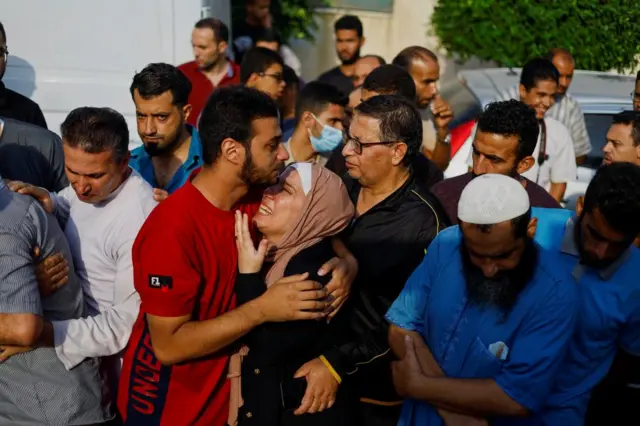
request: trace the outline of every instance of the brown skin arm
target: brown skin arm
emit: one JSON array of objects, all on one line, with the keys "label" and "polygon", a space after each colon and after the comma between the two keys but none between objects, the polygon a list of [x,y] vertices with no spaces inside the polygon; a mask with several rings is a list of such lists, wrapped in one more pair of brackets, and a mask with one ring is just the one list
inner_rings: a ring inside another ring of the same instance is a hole
[{"label": "brown skin arm", "polygon": [[567,184],[565,183],[551,183],[550,189],[549,192],[552,197],[557,201],[560,203],[563,199],[566,190]]}]

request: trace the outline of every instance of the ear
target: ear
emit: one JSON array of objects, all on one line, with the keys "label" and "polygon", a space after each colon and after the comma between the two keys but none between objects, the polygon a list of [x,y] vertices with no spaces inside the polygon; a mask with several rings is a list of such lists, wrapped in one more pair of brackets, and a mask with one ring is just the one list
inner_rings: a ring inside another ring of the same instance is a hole
[{"label": "ear", "polygon": [[241,166],[245,163],[246,154],[244,146],[239,142],[231,138],[227,138],[222,141],[221,146],[221,151],[220,156],[225,158],[226,160],[235,165]]},{"label": "ear", "polygon": [[408,148],[406,144],[401,142],[396,144],[395,145],[393,149],[392,164],[393,166],[397,166],[401,164],[403,160],[407,153],[407,148]]},{"label": "ear", "polygon": [[310,111],[305,111],[301,116],[300,122],[301,121],[305,128],[310,129],[314,128],[315,121],[314,117]]},{"label": "ear", "polygon": [[360,47],[362,47],[365,43],[366,42],[366,38],[364,36],[360,38]]},{"label": "ear", "polygon": [[534,217],[530,221],[527,227],[527,236],[532,239],[534,238],[536,234],[537,228],[538,219]]},{"label": "ear", "polygon": [[252,73],[249,77],[246,83],[246,86],[249,87],[254,87],[259,79],[260,79],[260,76],[256,73]]},{"label": "ear", "polygon": [[190,104],[186,104],[184,107],[183,105],[182,112],[185,123],[189,118],[192,111],[192,105]]},{"label": "ear", "polygon": [[520,99],[526,97],[527,93],[527,91],[525,87],[521,84],[519,84],[519,93]]},{"label": "ear", "polygon": [[225,41],[220,41],[218,45],[218,52],[220,53],[224,53],[228,47],[228,43]]},{"label": "ear", "polygon": [[518,163],[518,164],[516,169],[519,175],[520,174],[521,175],[531,169],[535,164],[535,160],[533,156],[528,156],[524,158]]},{"label": "ear", "polygon": [[584,196],[580,196],[577,198],[576,205],[576,212],[577,216],[581,217],[584,209]]}]

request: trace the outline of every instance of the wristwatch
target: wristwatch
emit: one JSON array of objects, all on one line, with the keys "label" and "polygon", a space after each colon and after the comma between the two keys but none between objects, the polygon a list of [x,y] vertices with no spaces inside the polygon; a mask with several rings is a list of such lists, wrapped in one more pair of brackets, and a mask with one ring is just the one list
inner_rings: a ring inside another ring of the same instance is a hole
[{"label": "wristwatch", "polygon": [[443,139],[437,138],[437,141],[442,143],[446,145],[449,145],[451,141],[451,135],[449,132],[446,137]]}]

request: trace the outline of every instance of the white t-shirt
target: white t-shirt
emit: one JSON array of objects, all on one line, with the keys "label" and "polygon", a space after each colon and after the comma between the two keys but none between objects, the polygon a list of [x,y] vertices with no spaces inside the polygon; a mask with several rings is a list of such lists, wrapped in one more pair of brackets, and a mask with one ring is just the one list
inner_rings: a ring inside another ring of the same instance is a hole
[{"label": "white t-shirt", "polygon": [[[91,204],[80,201],[71,186],[52,196],[57,217],[68,217],[64,230],[70,246],[77,274],[81,281],[87,310],[86,318],[53,322],[55,350],[58,356],[67,369],[71,369],[87,357],[102,357],[119,354],[126,346],[139,311],[140,299],[135,289],[132,260],[132,245],[142,225],[157,203],[153,198],[153,189],[136,171],[132,171],[127,180],[104,201],[98,204]],[[119,373],[120,362],[117,367]]]},{"label": "white t-shirt", "polygon": [[[540,168],[538,161],[541,144],[542,130],[540,132],[536,146],[533,153],[535,163],[533,167],[521,175],[550,191],[551,183],[568,183],[577,179],[577,168],[574,147],[571,137],[567,128],[555,119],[545,117],[546,133],[546,158]],[[454,158],[458,157],[456,162],[452,162],[445,172],[445,178],[454,177],[464,173],[473,166],[472,151],[472,145],[475,135],[477,124]],[[458,154],[467,158],[465,167],[463,167]]]}]

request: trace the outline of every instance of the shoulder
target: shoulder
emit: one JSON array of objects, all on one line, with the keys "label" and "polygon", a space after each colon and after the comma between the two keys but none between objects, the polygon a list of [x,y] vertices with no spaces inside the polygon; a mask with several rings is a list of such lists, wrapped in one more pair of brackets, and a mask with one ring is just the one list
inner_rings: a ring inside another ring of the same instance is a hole
[{"label": "shoulder", "polygon": [[460,193],[473,178],[472,173],[465,173],[465,174],[450,178],[444,180],[434,185],[431,191],[437,196],[446,195],[454,193]]},{"label": "shoulder", "polygon": [[440,256],[446,258],[459,251],[462,240],[461,232],[459,226],[455,225],[447,228],[438,233],[432,244],[429,246],[429,250],[437,247],[437,250]]},{"label": "shoulder", "polygon": [[550,222],[561,222],[564,224],[572,217],[574,213],[569,210],[561,208],[544,208],[535,206],[537,207],[532,207],[532,217],[538,218],[539,221]]},{"label": "shoulder", "polygon": [[522,177],[524,179],[526,179],[526,190],[529,195],[530,201],[532,206],[537,207],[544,207],[546,208],[562,210],[560,204],[542,187],[536,183],[526,178]]},{"label": "shoulder", "polygon": [[134,170],[131,174],[126,183],[120,196],[121,201],[117,210],[120,211],[118,215],[123,223],[130,223],[134,226],[141,226],[151,212],[158,204],[153,197],[153,188]]},{"label": "shoulder", "polygon": [[[419,183],[415,183],[410,190],[410,197],[413,201],[413,208],[421,212],[422,215],[430,216],[438,221],[443,222],[445,221],[446,215],[438,198],[429,190]],[[444,226],[438,226],[438,228],[444,228]]]},{"label": "shoulder", "polygon": [[13,132],[20,137],[21,141],[24,144],[36,147],[39,151],[61,148],[61,141],[58,135],[42,127],[36,125],[7,118],[3,118],[5,125],[4,132]]},{"label": "shoulder", "polygon": [[140,234],[144,234],[145,237],[156,234],[161,238],[164,234],[181,235],[188,235],[194,231],[193,220],[189,217],[191,213],[190,207],[192,203],[187,184],[177,190],[166,199],[155,206],[146,219],[140,230]]},{"label": "shoulder", "polygon": [[536,271],[534,276],[536,291],[539,295],[539,302],[546,303],[554,301],[559,302],[574,303],[577,299],[577,287],[570,272],[565,265],[561,264],[561,254],[556,250],[550,250],[537,245],[538,253],[538,258]]},{"label": "shoulder", "polygon": [[12,90],[5,87],[6,96],[10,99],[11,104],[15,107],[19,105],[19,107],[31,110],[40,110],[39,105],[34,101],[18,92]]},{"label": "shoulder", "polygon": [[326,238],[321,241],[309,247],[302,250],[291,258],[285,269],[285,276],[287,276],[309,272],[311,280],[315,280],[324,284],[328,283],[330,276],[321,277],[317,275],[317,272],[324,263],[331,259],[334,255],[330,238]]},{"label": "shoulder", "polygon": [[142,145],[139,146],[130,151],[130,156],[131,160],[137,160],[141,157],[144,152],[144,146]]},{"label": "shoulder", "polygon": [[324,81],[328,79],[330,79],[335,76],[338,70],[339,70],[338,67],[335,67],[321,74],[317,79],[319,81]]},{"label": "shoulder", "polygon": [[197,66],[195,61],[191,61],[182,64],[177,67],[179,70],[188,75],[189,74],[196,70]]}]

